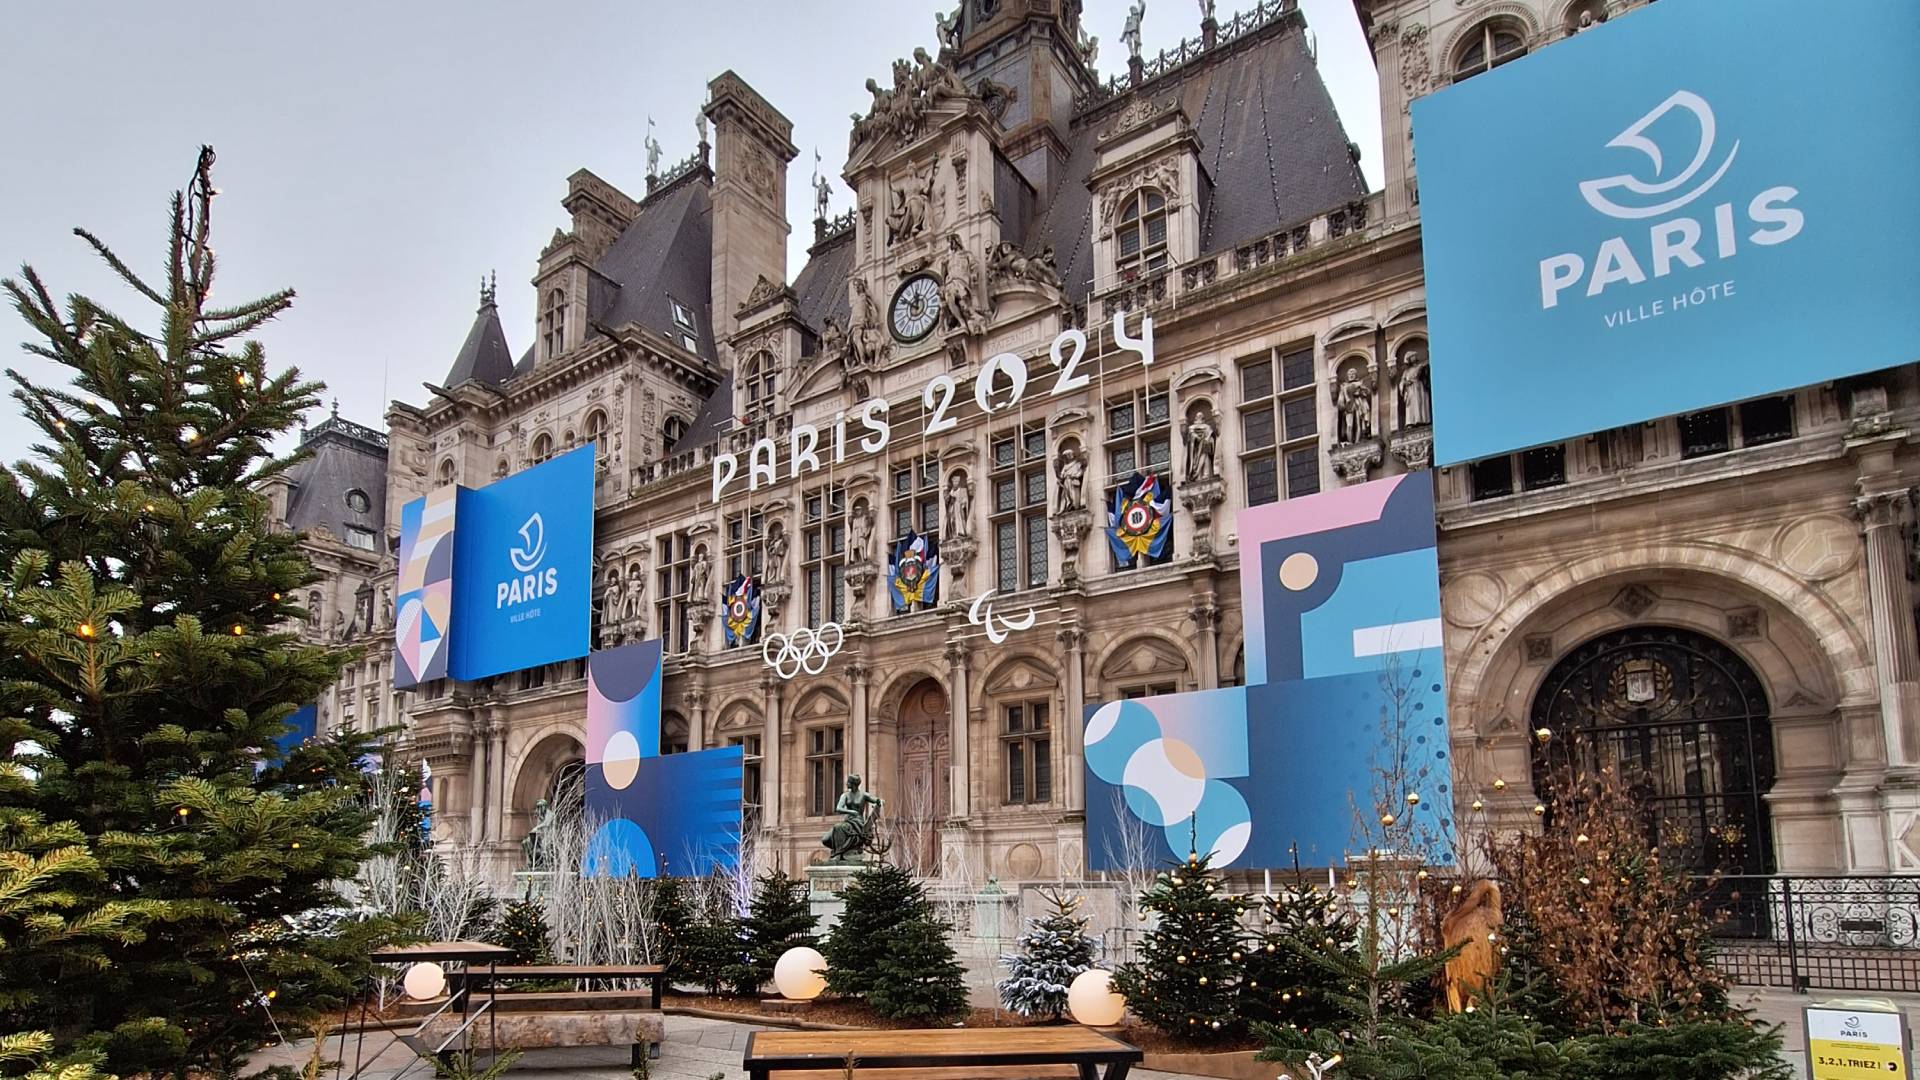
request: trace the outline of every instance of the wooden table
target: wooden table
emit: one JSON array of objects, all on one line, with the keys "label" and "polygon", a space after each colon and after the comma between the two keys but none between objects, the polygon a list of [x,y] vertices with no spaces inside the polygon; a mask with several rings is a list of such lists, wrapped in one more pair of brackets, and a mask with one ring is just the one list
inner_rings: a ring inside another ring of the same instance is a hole
[{"label": "wooden table", "polygon": [[370,957],[373,963],[394,964],[421,962],[458,963],[464,965],[493,964],[513,959],[515,953],[509,948],[482,942],[451,941],[421,943],[412,945],[387,947],[373,952]]},{"label": "wooden table", "polygon": [[881,1069],[972,1069],[1025,1066],[1049,1072],[1049,1067],[1071,1066],[1082,1080],[1124,1080],[1132,1065],[1143,1060],[1142,1050],[1097,1031],[1078,1026],[1045,1028],[952,1028],[913,1030],[829,1031],[762,1030],[751,1033],[742,1063],[752,1080],[768,1080],[770,1073],[805,1071],[841,1076],[850,1055],[857,1072]]}]

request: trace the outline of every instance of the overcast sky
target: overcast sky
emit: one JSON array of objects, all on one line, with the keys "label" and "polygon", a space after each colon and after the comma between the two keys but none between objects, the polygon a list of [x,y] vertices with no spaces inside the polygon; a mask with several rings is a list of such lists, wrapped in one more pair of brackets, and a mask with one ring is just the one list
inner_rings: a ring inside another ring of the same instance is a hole
[{"label": "overcast sky", "polygon": [[[472,321],[480,275],[497,268],[504,325],[516,357],[531,341],[532,274],[540,247],[568,219],[559,205],[568,173],[584,166],[636,197],[644,192],[646,119],[651,114],[668,163],[690,154],[707,79],[731,67],[793,121],[801,155],[789,169],[790,267],[797,272],[811,238],[811,173],[816,145],[836,183],[835,213],[851,204],[838,172],[846,152],[849,115],[871,101],[862,84],[918,45],[934,46],[933,4],[917,0],[565,0],[328,0],[302,3],[208,0],[183,5],[67,0],[10,6],[0,51],[10,104],[0,115],[0,270],[31,262],[57,294],[83,291],[150,328],[152,312],[116,284],[69,229],[81,224],[105,239],[139,270],[155,273],[164,254],[166,197],[188,179],[199,143],[218,149],[215,243],[223,268],[217,295],[232,301],[291,285],[300,294],[292,310],[260,335],[272,360],[326,381],[347,417],[379,427],[387,398],[424,399],[421,382],[442,378]],[[1379,186],[1380,136],[1375,73],[1350,0],[1301,0],[1326,81],[1372,186]],[[1194,0],[1151,0],[1143,31],[1147,54],[1199,33]],[[1123,69],[1125,0],[1086,0],[1088,30],[1100,37],[1103,75]],[[27,329],[10,309],[0,313],[0,358],[39,379],[55,372],[15,348]],[[17,459],[32,441],[11,399],[0,410],[0,459]]]}]

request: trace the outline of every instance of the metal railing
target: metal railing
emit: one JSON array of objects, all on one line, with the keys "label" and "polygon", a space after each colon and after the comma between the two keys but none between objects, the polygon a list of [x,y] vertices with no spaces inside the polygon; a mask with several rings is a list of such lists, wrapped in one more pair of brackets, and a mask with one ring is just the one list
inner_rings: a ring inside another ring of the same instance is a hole
[{"label": "metal railing", "polygon": [[1770,875],[1702,879],[1706,909],[1715,922],[1718,944],[1716,963],[1736,984],[1780,988],[1803,992],[1820,989],[1890,993],[1920,993],[1920,876],[1872,875],[1821,877]]}]

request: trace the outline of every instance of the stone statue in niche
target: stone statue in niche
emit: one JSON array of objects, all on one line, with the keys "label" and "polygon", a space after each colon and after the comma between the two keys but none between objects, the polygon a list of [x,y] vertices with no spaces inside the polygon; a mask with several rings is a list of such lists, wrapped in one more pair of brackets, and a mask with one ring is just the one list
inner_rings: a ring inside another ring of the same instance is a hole
[{"label": "stone statue in niche", "polygon": [[349,631],[343,610],[336,609],[333,614],[330,635],[333,641],[343,641],[347,638]]},{"label": "stone statue in niche", "polygon": [[851,307],[850,344],[848,356],[851,367],[866,368],[878,364],[882,358],[885,345],[885,333],[878,307],[864,279],[856,277],[853,281],[854,296]]},{"label": "stone statue in niche", "polygon": [[1086,506],[1083,489],[1086,467],[1085,453],[1076,446],[1070,445],[1062,451],[1056,471],[1057,488],[1058,492],[1056,506],[1058,514],[1084,510]]},{"label": "stone statue in niche", "polygon": [[945,500],[945,533],[950,537],[956,538],[971,535],[971,506],[972,492],[967,472],[957,469],[950,477]]},{"label": "stone statue in niche", "polygon": [[945,328],[976,335],[985,332],[988,314],[983,305],[977,262],[964,245],[958,233],[949,233],[948,238],[948,251],[940,257],[939,272],[943,281],[942,315]]},{"label": "stone statue in niche", "polygon": [[786,578],[786,563],[789,547],[789,543],[784,528],[777,524],[771,527],[766,549],[766,559],[763,571],[763,576],[766,582],[785,582]]},{"label": "stone statue in niche", "polygon": [[1187,458],[1186,479],[1196,481],[1213,479],[1218,475],[1215,458],[1217,431],[1211,415],[1204,411],[1198,411],[1190,418],[1186,429],[1187,443]]},{"label": "stone statue in niche", "polygon": [[1430,424],[1432,420],[1429,375],[1425,348],[1414,346],[1403,353],[1397,382],[1401,427],[1409,427]]},{"label": "stone statue in niche", "polygon": [[617,571],[609,575],[602,594],[602,627],[611,627],[620,621],[625,598],[623,582]]},{"label": "stone statue in niche", "polygon": [[820,359],[829,361],[842,358],[848,350],[849,340],[847,332],[836,316],[829,315],[824,320],[820,334],[819,355]]},{"label": "stone statue in niche", "polygon": [[391,586],[382,585],[380,592],[381,597],[380,620],[379,626],[384,630],[393,626],[395,613],[391,590]]},{"label": "stone statue in niche", "polygon": [[1364,381],[1362,368],[1357,365],[1347,369],[1337,382],[1334,397],[1339,416],[1338,441],[1340,445],[1349,445],[1373,437],[1374,390]]},{"label": "stone statue in niche", "polygon": [[889,246],[911,239],[927,230],[935,198],[934,188],[936,168],[931,165],[923,171],[910,175],[904,185],[892,188],[889,193],[890,203],[887,219]]},{"label": "stone statue in niche", "polygon": [[706,546],[701,546],[696,551],[693,557],[690,575],[689,600],[695,604],[712,600],[708,595],[712,571],[711,559]]},{"label": "stone statue in niche", "polygon": [[1141,59],[1142,41],[1142,24],[1146,7],[1146,0],[1139,0],[1130,7],[1120,36],[1128,51],[1131,60]]},{"label": "stone statue in niche", "polygon": [[866,564],[872,559],[871,540],[873,528],[873,512],[863,499],[854,506],[850,515],[851,542],[850,547],[850,558],[856,564]]}]

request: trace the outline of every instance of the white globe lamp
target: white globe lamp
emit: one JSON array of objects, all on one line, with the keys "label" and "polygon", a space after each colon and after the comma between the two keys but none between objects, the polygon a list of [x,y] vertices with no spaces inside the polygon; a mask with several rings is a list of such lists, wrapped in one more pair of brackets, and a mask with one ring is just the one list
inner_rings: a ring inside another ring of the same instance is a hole
[{"label": "white globe lamp", "polygon": [[447,984],[444,970],[439,964],[430,962],[420,962],[412,965],[405,971],[403,978],[403,988],[407,996],[415,1000],[425,1000],[439,996],[445,989]]},{"label": "white globe lamp", "polygon": [[1069,1011],[1076,1022],[1090,1027],[1103,1027],[1117,1025],[1124,1015],[1127,1000],[1111,988],[1111,973],[1101,969],[1090,969],[1076,976],[1068,990]]},{"label": "white globe lamp", "polygon": [[776,962],[773,979],[776,988],[784,998],[793,1001],[811,1001],[825,990],[826,983],[823,973],[827,965],[823,956],[813,948],[801,946],[787,950]]}]

